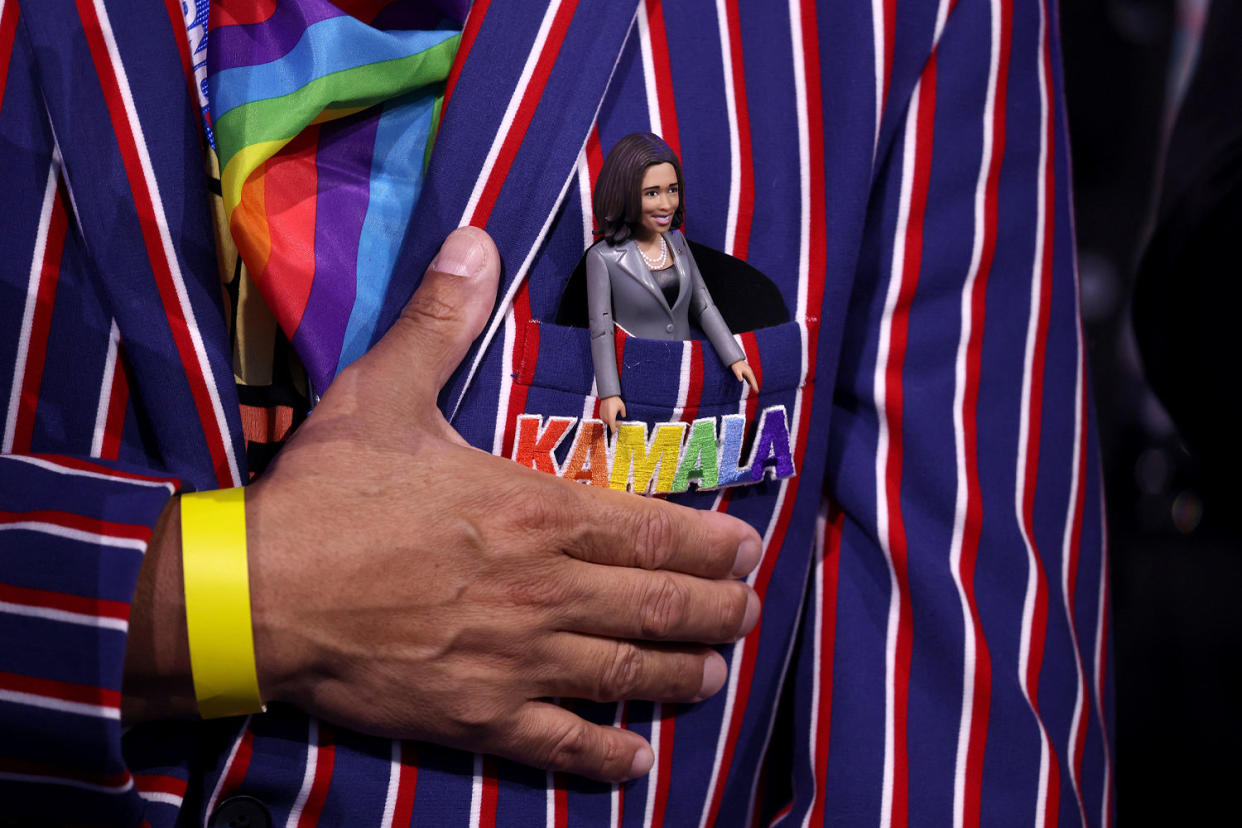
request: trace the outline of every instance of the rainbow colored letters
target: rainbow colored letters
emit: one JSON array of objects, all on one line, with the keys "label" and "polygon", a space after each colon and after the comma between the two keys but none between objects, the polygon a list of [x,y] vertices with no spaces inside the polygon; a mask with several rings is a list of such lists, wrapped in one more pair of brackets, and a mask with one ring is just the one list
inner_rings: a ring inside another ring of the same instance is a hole
[{"label": "rainbow colored letters", "polygon": [[699,418],[688,426],[683,422],[657,423],[650,433],[645,422],[622,422],[610,442],[602,421],[589,419],[580,421],[563,464],[557,462],[556,451],[579,421],[577,417],[547,417],[525,414],[518,417],[513,459],[524,466],[569,479],[640,494],[685,492],[692,482],[701,490],[758,483],[769,476],[779,481],[795,475],[786,410],[783,405],[763,409],[746,465],[740,465],[746,430],[746,418],[740,414],[732,414],[717,418]]}]

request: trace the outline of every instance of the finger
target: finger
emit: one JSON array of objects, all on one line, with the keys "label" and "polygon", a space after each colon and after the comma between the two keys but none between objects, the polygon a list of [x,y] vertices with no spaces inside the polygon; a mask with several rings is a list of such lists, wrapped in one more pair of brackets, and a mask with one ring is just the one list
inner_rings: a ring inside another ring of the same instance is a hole
[{"label": "finger", "polygon": [[368,356],[370,364],[385,375],[401,381],[413,393],[432,400],[464,357],[473,341],[482,331],[495,302],[500,267],[499,254],[486,231],[473,227],[461,227],[449,235],[398,320]]},{"label": "finger", "polygon": [[727,665],[719,653],[706,647],[643,644],[625,640],[561,633],[548,639],[545,662],[553,666],[545,680],[539,683],[543,695],[586,699],[598,702],[611,702],[635,699],[662,702],[698,702],[718,692],[727,678]]},{"label": "finger", "polygon": [[638,734],[618,728],[595,725],[561,708],[546,702],[528,702],[518,714],[516,722],[506,735],[505,744],[497,748],[494,752],[525,764],[532,764],[552,771],[572,773],[607,782],[620,782],[647,774],[654,762],[654,754],[649,744]]},{"label": "finger", "polygon": [[619,566],[676,571],[708,578],[745,577],[756,567],[762,555],[762,545],[758,533],[746,523],[723,513],[690,509],[663,501],[578,486],[572,495],[580,501],[573,514],[592,515],[591,521],[582,521],[580,531],[563,543],[562,551],[587,562]]},{"label": "finger", "polygon": [[746,369],[746,380],[753,393],[758,393],[760,389],[756,376],[753,370],[748,367]]},{"label": "finger", "polygon": [[733,642],[748,633],[759,619],[760,604],[757,594],[743,582],[734,580],[710,580],[674,572],[600,566],[570,561],[579,565],[568,570],[574,589],[563,606],[562,628],[593,635],[652,641],[673,641],[712,644]]}]

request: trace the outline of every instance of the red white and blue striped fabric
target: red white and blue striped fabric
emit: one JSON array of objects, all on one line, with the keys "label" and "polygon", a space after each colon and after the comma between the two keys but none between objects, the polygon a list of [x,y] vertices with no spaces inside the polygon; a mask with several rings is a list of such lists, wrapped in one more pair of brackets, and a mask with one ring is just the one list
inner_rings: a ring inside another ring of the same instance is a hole
[{"label": "red white and blue striped fabric", "polygon": [[1112,824],[1107,570],[1098,453],[1084,368],[1055,12],[1050,0],[695,2],[568,0],[474,3],[452,73],[438,140],[376,330],[390,324],[447,231],[464,222],[487,227],[503,256],[502,296],[492,320],[440,401],[472,444],[508,454],[519,415],[590,417],[597,411],[586,330],[553,324],[564,287],[591,235],[589,192],[603,154],[624,133],[654,128],[682,153],[687,236],[745,259],[774,281],[792,315],[788,324],[736,334],[764,385],[754,396],[728,376],[708,343],[620,339],[623,391],[632,417],[660,423],[786,407],[797,476],[731,491],[671,495],[677,503],[726,511],[754,525],[767,548],[752,583],[765,600],[760,627],[724,653],[731,670],[724,691],[697,706],[570,703],[584,717],[629,727],[651,739],[658,760],[649,776],[620,787],[599,785],[437,747],[363,737],[283,708],[237,722],[131,730],[122,749],[116,716],[127,604],[146,536],[173,484],[33,452],[112,457],[201,486],[226,485],[245,473],[213,261],[203,181],[184,161],[202,154],[175,18],[156,0],[0,0],[0,136],[22,155],[0,154],[6,202],[0,363],[6,458],[0,461],[0,727],[0,797],[68,821],[199,826],[223,800],[242,793],[262,800],[277,825],[933,825]]}]

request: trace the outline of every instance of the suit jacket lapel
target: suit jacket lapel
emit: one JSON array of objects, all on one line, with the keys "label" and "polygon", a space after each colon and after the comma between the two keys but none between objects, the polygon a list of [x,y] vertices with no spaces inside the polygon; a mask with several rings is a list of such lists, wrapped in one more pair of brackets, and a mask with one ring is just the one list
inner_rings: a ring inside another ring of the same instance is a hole
[{"label": "suit jacket lapel", "polygon": [[[652,294],[657,302],[671,318],[672,312],[662,291],[656,282],[650,270],[644,263],[636,241],[630,240],[616,249],[617,262],[622,270],[637,281]],[[680,302],[680,294],[678,300]]]}]

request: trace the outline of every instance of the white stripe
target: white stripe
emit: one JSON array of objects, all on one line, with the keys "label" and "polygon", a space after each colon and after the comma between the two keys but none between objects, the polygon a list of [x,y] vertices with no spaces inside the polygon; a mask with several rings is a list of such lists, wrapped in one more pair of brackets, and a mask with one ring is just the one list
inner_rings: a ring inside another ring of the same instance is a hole
[{"label": "white stripe", "polygon": [[115,378],[115,374],[118,368],[119,332],[116,320],[112,318],[109,335],[109,344],[102,379],[90,452],[91,457],[98,458],[102,456],[102,446],[106,431],[107,420]]},{"label": "white stripe", "polygon": [[18,347],[3,438],[0,449],[4,453],[11,453],[14,446],[16,423],[27,365],[34,318],[41,281],[56,191],[56,185],[61,167],[59,153],[54,149],[49,165],[49,169],[29,273],[22,323],[18,338]]},{"label": "white stripe", "polygon": [[24,692],[4,689],[0,689],[0,701],[37,707],[62,712],[107,719],[120,720],[120,710],[118,706],[100,705],[72,701]]},{"label": "white stripe", "polygon": [[139,791],[139,795],[144,799],[151,802],[170,805],[179,808],[183,805],[184,797],[172,793],[152,791],[151,792]]},{"label": "white stripe", "polygon": [[890,504],[887,499],[886,472],[889,454],[890,436],[886,398],[886,377],[890,355],[893,318],[904,276],[906,239],[912,195],[921,85],[921,79],[912,90],[905,126],[901,188],[897,224],[894,240],[890,274],[880,331],[873,388],[878,426],[877,448],[875,470],[877,539],[884,553],[890,579],[890,598],[887,621],[885,661],[885,737],[883,783],[880,822],[882,826],[891,826],[895,775],[895,747],[896,711],[895,707],[896,655],[901,598],[893,559],[888,525]]},{"label": "white stripe", "polygon": [[548,770],[545,777],[545,825],[549,828],[555,827],[556,811],[556,794],[554,773]]},{"label": "white stripe", "polygon": [[[737,413],[744,416],[747,409],[747,404],[750,394],[750,387],[748,383],[744,382],[738,383],[739,389],[739,399],[737,409]],[[720,511],[723,503],[725,494],[729,489],[722,488],[717,491],[711,507],[711,511]],[[745,354],[745,348],[741,336],[737,334],[733,334],[734,339]]]},{"label": "white stripe", "polygon": [[118,548],[125,548],[145,552],[148,543],[140,539],[116,537],[75,529],[41,521],[18,521],[10,523],[0,523],[0,531],[7,531],[11,530],[36,532],[77,541]]},{"label": "white stripe", "polygon": [[[233,487],[242,483],[230,433],[212,371],[180,268],[180,263],[173,245],[158,185],[128,82],[125,68],[120,56],[103,0],[93,0],[100,27],[117,80],[129,126],[132,131],[143,174],[143,181],[153,206],[159,236],[172,279],[180,310],[185,320],[197,362],[209,395],[218,434],[213,436],[223,443]],[[232,377],[228,377],[227,382],[232,383]]]},{"label": "white stripe", "polygon": [[471,798],[469,820],[470,828],[479,828],[481,820],[481,806],[483,782],[483,756],[476,753],[473,758],[473,776],[471,788]]},{"label": "white stripe", "polygon": [[731,255],[736,255],[736,239],[740,197],[741,167],[740,137],[738,124],[735,80],[733,69],[729,24],[725,0],[716,0],[716,13],[721,52],[723,80],[729,136],[730,160],[730,177],[725,244],[725,250]]},{"label": "white stripe", "polygon": [[307,751],[304,775],[301,786],[286,822],[286,828],[297,828],[302,813],[307,803],[312,789],[317,766],[319,729],[318,721],[313,717],[308,719]]},{"label": "white stripe", "polygon": [[[583,228],[583,244],[584,250],[592,245],[594,241],[593,226],[593,199],[591,187],[590,171],[585,142],[576,163],[576,172],[578,180],[578,190],[582,214]],[[590,133],[588,131],[588,142]]]},{"label": "white stripe", "polygon": [[46,620],[69,623],[124,632],[128,632],[128,622],[124,619],[93,615],[40,606],[36,606],[0,601],[0,612],[16,615],[39,618]]},{"label": "white stripe", "polygon": [[68,467],[47,459],[17,455],[10,455],[5,457],[0,457],[0,462],[8,461],[25,463],[54,473],[103,480],[110,482],[157,488],[163,488],[171,494],[175,492],[175,487],[173,483],[166,481],[161,481],[133,479],[107,473]]},{"label": "white stripe", "polygon": [[513,379],[513,350],[516,334],[516,320],[513,308],[511,304],[504,313],[504,333],[501,360],[500,386],[497,396],[499,403],[497,407],[496,420],[494,428],[492,454],[499,456],[503,454],[504,437],[507,426]]},{"label": "white stripe", "polygon": [[124,793],[133,788],[132,778],[120,785],[105,785],[67,778],[41,775],[0,772],[0,780],[12,782],[61,785],[89,791],[110,794]]},{"label": "white stripe", "polygon": [[515,88],[510,96],[508,105],[496,130],[491,146],[477,177],[465,210],[460,221],[461,226],[472,224],[482,193],[488,184],[499,153],[512,127],[517,111],[523,102],[534,70],[542,54],[552,23],[563,0],[550,0]]},{"label": "white stripe", "polygon": [[224,783],[230,774],[238,752],[251,720],[251,716],[247,715],[241,723],[237,736],[233,740],[229,753],[223,768],[217,779],[204,813],[204,828],[207,828],[207,816],[213,813],[221,795]]},{"label": "white stripe", "polygon": [[961,324],[955,364],[954,421],[956,484],[955,517],[950,550],[950,566],[962,613],[964,637],[962,696],[955,764],[953,812],[953,825],[958,828],[964,825],[965,790],[970,733],[973,722],[974,688],[977,671],[977,645],[972,612],[967,597],[961,569],[965,526],[969,497],[965,450],[965,399],[968,347],[973,328],[972,295],[980,270],[986,226],[985,210],[987,179],[992,160],[994,136],[993,123],[999,66],[1000,15],[996,0],[992,0],[989,70],[982,124],[980,165],[975,187],[973,241],[971,259],[961,296],[960,311]]},{"label": "white stripe", "polygon": [[649,122],[651,132],[663,137],[663,127],[659,104],[659,91],[655,74],[651,39],[649,26],[650,0],[644,0],[639,6],[636,18]]},{"label": "white stripe", "polygon": [[654,755],[654,761],[647,777],[646,799],[644,809],[643,826],[653,826],[656,792],[659,782],[659,775],[663,769],[660,765],[663,707],[662,703],[656,702],[653,706],[651,721],[651,733],[649,741]]},{"label": "white stripe", "polygon": [[[611,786],[609,801],[610,803],[610,819],[609,823],[612,828],[619,828],[620,822],[620,786],[614,782]],[[622,727],[624,713],[626,702],[623,701],[617,704],[616,711],[613,722],[613,727],[618,728]]]},{"label": "white stripe", "polygon": [[1101,558],[1097,606],[1094,664],[1095,678],[1095,704],[1104,757],[1104,769],[1100,823],[1101,828],[1108,828],[1111,807],[1111,775],[1112,755],[1104,709],[1106,652],[1105,641],[1106,610],[1108,581],[1108,551],[1107,522],[1104,518],[1105,512],[1104,492],[1102,486],[1098,504],[1102,537],[1100,546]]},{"label": "white stripe", "polygon": [[681,354],[679,368],[678,388],[676,402],[671,419],[678,420],[683,417],[688,403],[688,396],[691,379],[693,343],[689,340],[685,340],[680,343],[681,347]]},{"label": "white stripe", "polygon": [[884,100],[884,73],[886,58],[885,47],[885,37],[884,0],[871,0],[873,39],[874,73],[874,134],[873,155],[878,149],[878,142],[880,131]]},{"label": "white stripe", "polygon": [[1036,187],[1036,226],[1032,284],[1025,347],[1018,450],[1016,464],[1015,508],[1026,552],[1028,575],[1023,608],[1019,660],[1019,685],[1040,732],[1040,769],[1034,821],[1035,828],[1043,828],[1047,819],[1046,808],[1049,782],[1051,745],[1049,735],[1027,686],[1039,563],[1036,557],[1031,527],[1026,524],[1023,506],[1026,489],[1025,477],[1030,436],[1030,408],[1039,312],[1042,302],[1042,273],[1044,265],[1045,211],[1047,198],[1045,172],[1048,161],[1046,130],[1048,114],[1048,96],[1043,71],[1043,43],[1046,36],[1046,20],[1041,6],[1038,65],[1040,109],[1039,132],[1039,156]]},{"label": "white stripe", "polygon": [[381,826],[393,826],[402,765],[402,750],[400,740],[392,739],[390,749],[390,762],[389,777]]},{"label": "white stripe", "polygon": [[827,501],[824,500],[816,521],[814,558],[811,575],[814,592],[814,622],[811,697],[809,706],[810,720],[808,731],[808,770],[812,782],[811,795],[803,821],[803,828],[811,828],[810,822],[816,799],[826,785],[826,780],[816,778],[816,763],[821,687],[819,667],[822,663],[822,634],[825,548],[824,541],[827,525]]},{"label": "white stripe", "polygon": [[1063,534],[1061,583],[1064,610],[1075,659],[1076,676],[1074,709],[1067,741],[1068,773],[1083,825],[1087,824],[1086,811],[1081,789],[1081,781],[1077,771],[1076,736],[1084,715],[1085,691],[1086,685],[1082,653],[1075,623],[1074,598],[1070,581],[1070,559],[1075,536],[1075,515],[1079,493],[1080,466],[1083,462],[1081,442],[1085,425],[1082,416],[1084,397],[1084,348],[1079,297],[1079,283],[1076,259],[1073,270],[1074,277],[1076,334],[1073,456],[1070,471],[1070,486]]}]

